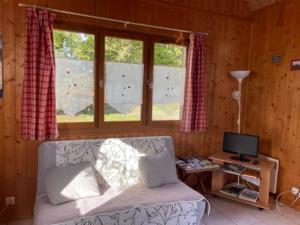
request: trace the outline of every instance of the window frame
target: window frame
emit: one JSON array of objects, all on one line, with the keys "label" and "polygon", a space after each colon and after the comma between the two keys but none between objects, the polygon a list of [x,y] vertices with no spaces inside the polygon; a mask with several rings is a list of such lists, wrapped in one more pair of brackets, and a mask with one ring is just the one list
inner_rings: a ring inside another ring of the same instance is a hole
[{"label": "window frame", "polygon": [[[148,86],[149,91],[148,100],[148,124],[154,126],[165,126],[169,125],[177,127],[179,127],[181,119],[179,120],[154,120],[152,119],[153,99],[153,91],[154,73],[154,53],[155,49],[154,47],[155,43],[168,44],[172,44],[186,47],[186,52],[188,52],[188,47],[186,42],[180,44],[175,42],[174,39],[170,38],[162,37],[154,37],[150,38],[150,54],[148,68],[149,66],[149,80],[151,84],[151,85]],[[186,63],[187,61],[187,53],[186,55]]]},{"label": "window frame", "polygon": [[[146,108],[147,90],[146,92],[147,87],[147,83],[148,77],[147,79],[148,70],[147,66],[148,58],[148,43],[147,38],[143,35],[132,33],[128,33],[116,31],[109,30],[105,30],[101,32],[101,38],[102,40],[100,44],[101,48],[100,54],[102,55],[102,59],[101,64],[102,64],[100,72],[100,81],[103,84],[101,88],[100,99],[101,103],[100,112],[100,127],[110,127],[131,126],[139,126],[146,125],[146,115],[147,113]],[[142,99],[143,101],[141,105],[141,121],[104,121],[104,115],[105,85],[105,36],[111,37],[142,41],[143,43],[143,62],[144,66],[143,83],[143,88]]]},{"label": "window frame", "polygon": [[58,30],[65,31],[83,33],[94,35],[95,39],[94,52],[95,50],[94,65],[94,121],[92,122],[72,122],[64,123],[58,122],[58,128],[68,129],[79,128],[95,128],[99,124],[98,117],[98,109],[100,104],[99,99],[98,92],[99,86],[97,80],[98,80],[99,72],[99,58],[98,54],[99,54],[98,50],[99,38],[99,32],[97,28],[90,26],[84,26],[79,24],[59,23],[55,23],[54,26],[54,30]]},{"label": "window frame", "polygon": [[[168,128],[179,128],[180,120],[152,120],[153,94],[152,84],[153,84],[154,52],[154,44],[156,43],[180,45],[186,47],[186,62],[187,64],[188,50],[188,43],[187,38],[179,41],[174,37],[168,36],[159,36],[159,35],[135,32],[125,30],[111,29],[106,28],[95,25],[85,25],[78,23],[72,23],[60,21],[56,21],[54,25],[54,30],[58,30],[91,34],[95,35],[95,46],[94,75],[94,122],[80,122],[58,123],[58,128],[63,130],[76,129],[101,129],[106,130],[119,128],[123,129],[130,128],[154,127],[161,128],[161,127]],[[143,41],[143,60],[144,66],[142,102],[141,109],[141,121],[104,121],[105,107],[104,101],[105,95],[105,36],[120,38]]]}]

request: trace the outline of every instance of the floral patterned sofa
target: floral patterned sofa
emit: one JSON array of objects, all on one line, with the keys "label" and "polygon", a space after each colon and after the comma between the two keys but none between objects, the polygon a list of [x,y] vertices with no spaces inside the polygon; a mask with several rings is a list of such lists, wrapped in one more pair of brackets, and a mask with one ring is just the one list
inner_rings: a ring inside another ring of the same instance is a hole
[{"label": "floral patterned sofa", "polygon": [[[168,151],[174,158],[174,151],[173,142],[171,137],[133,137],[129,138],[118,138],[108,139],[86,140],[58,141],[42,143],[39,147],[39,157],[37,194],[35,206],[34,225],[130,225],[148,225],[152,224],[179,225],[199,225],[202,217],[206,209],[209,209],[209,204],[204,197],[181,182],[165,185],[155,188],[147,188],[140,181],[138,166],[138,160],[141,155],[147,155],[156,154],[163,151]],[[48,169],[78,163],[83,161],[90,161],[99,172],[101,181],[100,188],[102,189],[103,195],[91,198],[81,199],[57,205],[52,205],[48,200],[45,189],[45,174]]]}]

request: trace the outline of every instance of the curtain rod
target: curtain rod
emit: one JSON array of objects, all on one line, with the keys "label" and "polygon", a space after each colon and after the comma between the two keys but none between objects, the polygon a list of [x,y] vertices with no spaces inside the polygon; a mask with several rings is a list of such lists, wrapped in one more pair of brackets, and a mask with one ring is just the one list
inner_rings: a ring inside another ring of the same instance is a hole
[{"label": "curtain rod", "polygon": [[45,9],[50,11],[59,13],[66,14],[83,17],[96,19],[113,22],[120,23],[124,24],[124,27],[127,27],[129,25],[139,26],[158,29],[165,30],[167,30],[176,32],[189,33],[197,33],[205,35],[208,35],[208,33],[198,32],[196,32],[188,30],[176,29],[167,27],[151,25],[142,23],[131,22],[129,21],[121,20],[110,18],[96,16],[85,14],[74,12],[56,9],[40,6],[27,4],[21,3],[19,3],[18,6],[21,7],[31,7],[41,9]]}]

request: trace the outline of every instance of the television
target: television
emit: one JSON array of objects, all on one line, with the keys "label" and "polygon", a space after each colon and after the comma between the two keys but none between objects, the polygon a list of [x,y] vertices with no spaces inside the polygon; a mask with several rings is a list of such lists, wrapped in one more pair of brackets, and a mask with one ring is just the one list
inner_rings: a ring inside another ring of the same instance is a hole
[{"label": "television", "polygon": [[232,159],[247,162],[251,161],[247,158],[245,156],[257,157],[258,151],[259,137],[257,136],[242,134],[230,132],[224,132],[223,145],[223,151],[225,152],[237,154],[239,155],[231,157]]}]

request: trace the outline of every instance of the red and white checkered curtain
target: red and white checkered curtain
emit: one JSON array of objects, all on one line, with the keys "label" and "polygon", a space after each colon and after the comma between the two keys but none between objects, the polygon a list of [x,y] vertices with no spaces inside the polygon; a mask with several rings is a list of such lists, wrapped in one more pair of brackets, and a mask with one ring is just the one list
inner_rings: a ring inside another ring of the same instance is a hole
[{"label": "red and white checkered curtain", "polygon": [[190,39],[186,77],[185,92],[183,113],[180,127],[181,131],[188,132],[204,131],[206,128],[207,121],[206,115],[205,92],[205,65],[204,61],[205,57],[205,42],[206,36],[199,34],[191,34]]},{"label": "red and white checkered curtain", "polygon": [[48,11],[34,8],[27,8],[26,11],[26,43],[24,73],[21,112],[21,134],[24,139],[43,141],[47,139],[54,139],[58,137],[58,134],[56,118],[55,83],[55,62],[53,40],[53,25],[56,15]]}]

